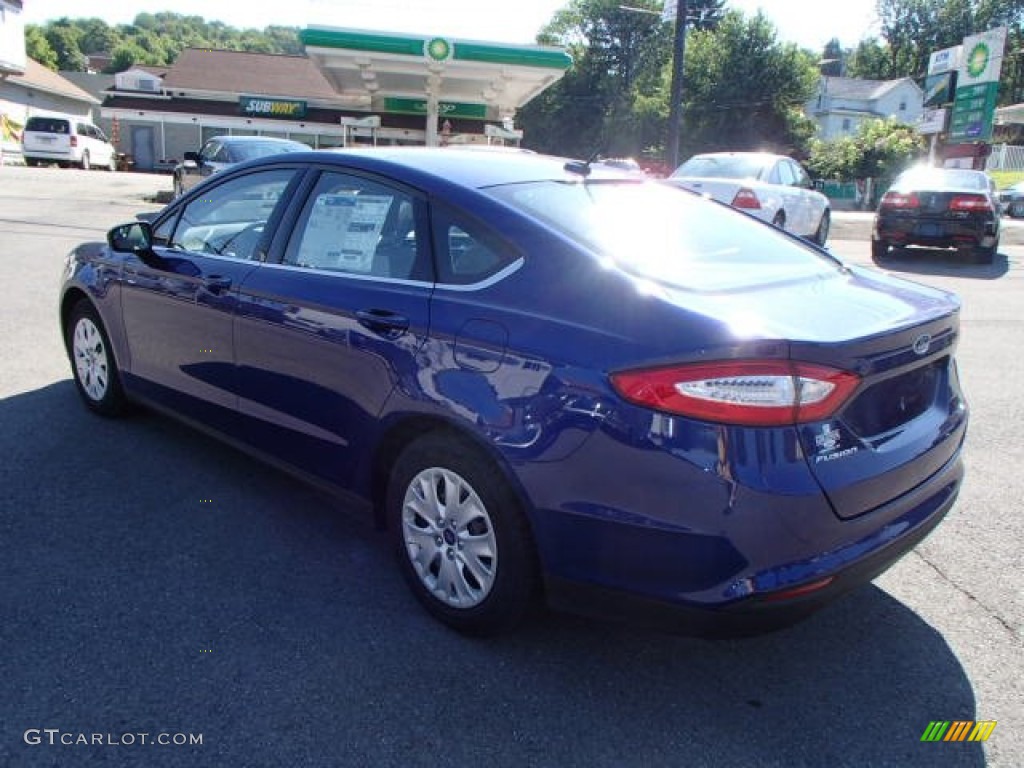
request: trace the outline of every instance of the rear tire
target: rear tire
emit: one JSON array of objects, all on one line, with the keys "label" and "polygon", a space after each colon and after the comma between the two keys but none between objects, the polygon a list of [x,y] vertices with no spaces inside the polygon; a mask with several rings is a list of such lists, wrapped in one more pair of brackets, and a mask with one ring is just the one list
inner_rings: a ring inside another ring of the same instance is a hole
[{"label": "rear tire", "polygon": [[106,331],[96,309],[88,300],[82,299],[71,310],[65,331],[66,345],[70,360],[75,384],[86,406],[100,415],[111,417],[121,414],[125,410],[126,402],[120,380],[120,375]]},{"label": "rear tire", "polygon": [[818,228],[813,238],[814,242],[819,246],[824,247],[830,230],[830,211],[825,209],[820,220]]},{"label": "rear tire", "polygon": [[481,636],[505,632],[520,622],[535,602],[539,583],[535,551],[527,520],[515,495],[495,465],[471,441],[439,431],[416,439],[400,453],[389,478],[385,502],[388,528],[403,576],[416,597],[432,616],[459,632]]},{"label": "rear tire", "polygon": [[784,211],[780,210],[774,216],[772,220],[772,225],[779,228],[784,230],[785,228],[786,219]]},{"label": "rear tire", "polygon": [[872,259],[877,263],[883,262],[888,258],[889,250],[889,245],[886,241],[880,240],[872,240]]},{"label": "rear tire", "polygon": [[976,246],[973,250],[973,258],[975,263],[987,265],[994,263],[998,250],[999,243],[997,242],[991,246]]}]

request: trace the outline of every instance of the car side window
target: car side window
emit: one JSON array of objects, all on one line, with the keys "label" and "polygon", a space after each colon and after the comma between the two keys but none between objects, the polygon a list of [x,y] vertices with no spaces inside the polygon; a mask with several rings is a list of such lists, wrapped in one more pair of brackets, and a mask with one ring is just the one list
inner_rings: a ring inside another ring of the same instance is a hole
[{"label": "car side window", "polygon": [[496,273],[516,260],[519,254],[493,233],[480,224],[443,207],[435,206],[433,211],[432,230],[434,234],[434,245],[438,274],[438,282],[447,284],[462,285],[477,283]]},{"label": "car side window", "polygon": [[432,280],[426,253],[421,245],[416,219],[417,201],[407,192],[361,177],[333,172],[323,172],[306,202],[285,252],[284,263],[294,266],[359,275],[399,279]]},{"label": "car side window", "polygon": [[796,186],[796,181],[791,164],[787,161],[780,161],[778,164],[779,177],[782,184],[788,186]]},{"label": "car side window", "polygon": [[251,259],[257,257],[264,228],[296,172],[294,169],[274,169],[260,171],[235,178],[210,188],[205,194],[186,205],[178,218],[169,242],[170,247],[242,259]]},{"label": "car side window", "polygon": [[788,161],[795,180],[794,182],[795,186],[807,189],[813,188],[813,184],[809,176],[799,164],[793,161]]},{"label": "car side window", "polygon": [[784,183],[780,171],[781,163],[776,162],[770,168],[764,178],[764,181],[769,184],[779,185]]},{"label": "car side window", "polygon": [[215,162],[227,163],[232,162],[228,148],[226,145],[220,145],[210,149],[212,150],[209,159],[210,161]]}]

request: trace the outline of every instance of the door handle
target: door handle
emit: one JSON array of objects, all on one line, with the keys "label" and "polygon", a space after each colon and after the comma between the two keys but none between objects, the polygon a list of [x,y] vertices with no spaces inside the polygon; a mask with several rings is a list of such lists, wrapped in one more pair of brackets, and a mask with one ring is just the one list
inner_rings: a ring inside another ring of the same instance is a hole
[{"label": "door handle", "polygon": [[375,333],[389,339],[398,338],[408,330],[411,321],[406,317],[386,310],[376,309],[369,310],[358,310],[355,314],[359,324]]},{"label": "door handle", "polygon": [[232,280],[229,276],[211,275],[202,279],[202,283],[205,289],[214,294],[219,294],[231,288]]}]

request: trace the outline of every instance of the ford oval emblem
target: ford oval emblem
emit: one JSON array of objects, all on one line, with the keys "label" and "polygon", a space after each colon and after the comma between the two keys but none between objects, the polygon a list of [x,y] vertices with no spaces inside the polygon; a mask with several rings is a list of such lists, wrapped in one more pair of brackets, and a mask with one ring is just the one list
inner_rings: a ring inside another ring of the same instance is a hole
[{"label": "ford oval emblem", "polygon": [[928,334],[923,334],[914,341],[912,348],[915,353],[920,356],[924,355],[929,351],[932,339],[932,337]]}]

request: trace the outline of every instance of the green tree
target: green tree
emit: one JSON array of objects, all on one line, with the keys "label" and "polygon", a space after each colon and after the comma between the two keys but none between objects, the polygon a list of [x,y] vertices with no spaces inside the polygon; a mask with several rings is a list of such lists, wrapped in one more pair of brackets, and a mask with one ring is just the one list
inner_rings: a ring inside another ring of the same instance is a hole
[{"label": "green tree", "polygon": [[893,79],[891,61],[888,49],[880,43],[877,38],[873,37],[861,41],[848,57],[846,75],[852,78],[875,80],[882,80]]},{"label": "green tree", "polygon": [[65,19],[47,26],[45,36],[56,56],[58,69],[69,71],[86,71],[86,60],[79,46],[81,34],[80,30]]},{"label": "green tree", "polygon": [[641,120],[633,108],[636,94],[657,91],[663,66],[671,56],[671,26],[660,19],[660,0],[637,0],[632,4],[651,13],[640,13],[623,9],[618,0],[574,0],[558,12],[538,36],[538,41],[566,46],[574,58],[574,66],[559,82],[525,107],[520,114],[529,145],[541,150],[577,156],[638,154],[643,148],[660,143],[661,123]]},{"label": "green tree", "polygon": [[820,71],[823,76],[832,77],[839,77],[843,75],[845,55],[840,42],[838,38],[832,38],[825,44],[820,61]]},{"label": "green tree", "polygon": [[78,41],[79,48],[83,54],[109,53],[116,47],[119,41],[118,34],[101,19],[97,18],[91,18],[86,20],[76,20],[76,26],[82,31]]},{"label": "green tree", "polygon": [[726,12],[726,0],[688,0],[687,19],[687,28],[691,30],[700,30],[707,31],[716,29]]},{"label": "green tree", "polygon": [[25,37],[26,55],[49,69],[56,71],[58,67],[58,57],[45,35],[43,29],[35,25],[25,25]]},{"label": "green tree", "polygon": [[872,178],[886,181],[891,179],[898,173],[921,158],[925,150],[925,140],[914,128],[892,119],[880,120],[862,122],[856,134],[829,141],[812,140],[810,156],[807,161],[808,168],[818,177],[847,181],[857,179]]},{"label": "green tree", "polygon": [[775,26],[761,12],[749,19],[733,10],[725,16],[715,31],[693,33],[688,43],[685,67],[683,147],[686,155],[709,150],[773,149],[783,153],[801,154],[808,137],[808,123],[797,115],[815,90],[818,79],[817,58],[790,43],[779,43]]}]

